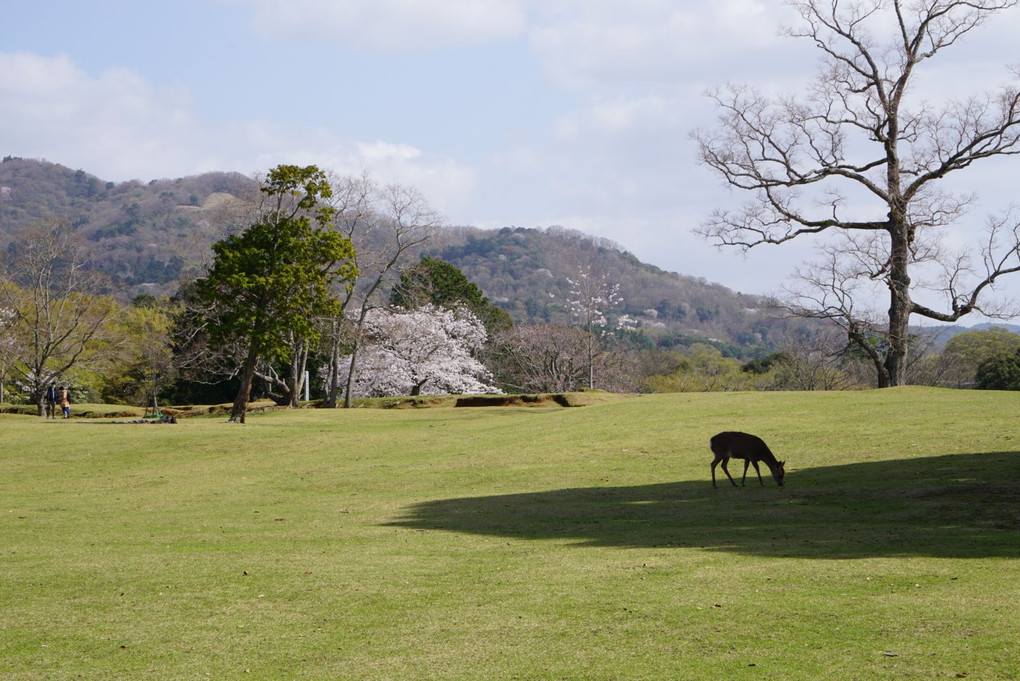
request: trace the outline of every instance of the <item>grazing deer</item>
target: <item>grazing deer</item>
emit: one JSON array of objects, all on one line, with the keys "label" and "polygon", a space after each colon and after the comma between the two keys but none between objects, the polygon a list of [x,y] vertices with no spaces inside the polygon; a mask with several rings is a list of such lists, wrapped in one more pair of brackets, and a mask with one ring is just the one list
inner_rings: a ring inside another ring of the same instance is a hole
[{"label": "grazing deer", "polygon": [[741,486],[745,483],[748,466],[753,464],[761,485],[764,486],[759,467],[759,461],[763,462],[768,466],[778,486],[782,486],[785,474],[785,462],[777,460],[764,441],[758,437],[747,433],[730,431],[720,433],[712,437],[710,441],[710,447],[715,456],[711,466],[713,487],[716,487],[715,469],[718,464],[722,463],[722,468],[733,485],[737,485],[729,473],[727,465],[730,458],[744,459],[744,470]]}]

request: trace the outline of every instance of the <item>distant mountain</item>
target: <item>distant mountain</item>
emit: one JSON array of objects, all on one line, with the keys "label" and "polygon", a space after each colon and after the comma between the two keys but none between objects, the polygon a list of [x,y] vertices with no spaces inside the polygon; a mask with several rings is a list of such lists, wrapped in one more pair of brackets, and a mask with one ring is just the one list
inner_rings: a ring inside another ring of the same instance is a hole
[{"label": "distant mountain", "polygon": [[0,249],[16,248],[19,237],[33,226],[56,220],[64,222],[82,234],[93,267],[111,276],[119,296],[126,298],[145,292],[157,295],[173,294],[182,279],[193,278],[203,272],[211,255],[209,245],[222,237],[231,222],[230,207],[236,198],[254,190],[257,186],[253,180],[237,173],[214,173],[174,180],[133,181],[120,183],[106,182],[86,172],[47,162],[6,157],[0,164]]},{"label": "distant mountain", "polygon": [[[780,333],[805,322],[781,320],[766,312],[767,301],[759,296],[738,294],[718,284],[662,270],[644,263],[613,242],[563,228],[533,229],[510,226],[496,231],[454,226],[426,253],[455,265],[484,291],[490,301],[507,310],[516,323],[568,323],[571,283],[585,267],[618,286],[623,302],[608,315],[612,323],[640,331],[643,342],[665,347],[701,340],[712,342],[729,354],[759,354],[773,344]],[[15,250],[24,231],[47,221],[62,220],[80,232],[90,253],[92,265],[112,277],[116,295],[125,300],[141,293],[172,295],[180,282],[202,275],[210,260],[212,243],[240,225],[232,207],[257,189],[255,181],[237,173],[210,173],[189,178],[114,183],[54,163],[6,157],[0,165],[0,249]]]},{"label": "distant mountain", "polygon": [[1020,336],[1020,325],[1003,322],[985,322],[969,326],[955,325],[912,327],[911,331],[932,340],[931,346],[933,350],[940,350],[955,336],[963,332],[988,330],[994,327],[1003,329]]}]

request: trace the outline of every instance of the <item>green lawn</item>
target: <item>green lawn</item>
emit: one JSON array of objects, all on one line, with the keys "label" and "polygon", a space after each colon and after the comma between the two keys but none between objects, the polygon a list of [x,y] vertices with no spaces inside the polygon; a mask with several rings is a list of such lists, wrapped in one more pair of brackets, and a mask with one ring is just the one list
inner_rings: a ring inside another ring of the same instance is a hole
[{"label": "green lawn", "polygon": [[[1020,393],[895,389],[844,393],[681,394],[620,398],[579,408],[548,407],[310,410],[254,414],[243,427],[208,417],[184,419],[177,425],[121,424],[0,414],[0,678],[7,679],[892,679],[1020,679],[1020,426]],[[787,486],[710,487],[708,437],[726,428],[756,432],[787,462]]]}]

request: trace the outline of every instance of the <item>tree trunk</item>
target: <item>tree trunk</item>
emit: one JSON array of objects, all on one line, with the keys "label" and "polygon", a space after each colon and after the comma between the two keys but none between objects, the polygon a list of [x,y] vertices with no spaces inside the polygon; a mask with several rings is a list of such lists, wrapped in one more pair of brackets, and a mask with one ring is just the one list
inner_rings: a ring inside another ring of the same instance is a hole
[{"label": "tree trunk", "polygon": [[235,423],[245,423],[245,417],[250,397],[258,355],[254,343],[250,349],[241,374],[241,382],[232,408],[231,415],[228,422]]},{"label": "tree trunk", "polygon": [[344,408],[352,408],[352,403],[353,382],[355,378],[356,368],[356,363],[360,342],[359,336],[360,334],[360,328],[358,333],[355,337],[351,352],[350,364],[347,376],[344,399]]},{"label": "tree trunk", "polygon": [[909,336],[909,321],[911,309],[910,287],[911,283],[908,269],[910,241],[909,227],[905,219],[894,221],[890,233],[891,240],[888,283],[890,294],[888,341],[885,362],[885,371],[879,373],[879,387],[899,386],[905,384]]},{"label": "tree trunk", "polygon": [[159,415],[160,413],[158,402],[158,379],[154,377],[152,381],[152,397],[153,415]]},{"label": "tree trunk", "polygon": [[300,407],[300,402],[303,390],[307,365],[308,353],[308,342],[302,342],[295,350],[292,358],[290,370],[291,373],[286,382],[289,395],[288,405],[292,408],[296,408]]},{"label": "tree trunk", "polygon": [[595,345],[594,330],[591,323],[589,321],[588,328],[587,350],[588,374],[588,389],[595,389],[594,380],[594,365]]},{"label": "tree trunk", "polygon": [[331,352],[329,366],[329,375],[326,382],[326,397],[322,405],[327,408],[336,408],[340,387],[339,365],[340,359],[340,336],[339,321],[335,319],[332,323]]},{"label": "tree trunk", "polygon": [[[362,308],[355,330],[351,352],[351,360],[347,376],[344,403],[344,408],[352,408],[352,401],[353,384],[356,374],[356,362],[361,343],[360,343],[365,322],[368,312],[367,305]],[[381,281],[381,277],[376,283],[377,285]],[[375,286],[369,294],[375,290]]]}]

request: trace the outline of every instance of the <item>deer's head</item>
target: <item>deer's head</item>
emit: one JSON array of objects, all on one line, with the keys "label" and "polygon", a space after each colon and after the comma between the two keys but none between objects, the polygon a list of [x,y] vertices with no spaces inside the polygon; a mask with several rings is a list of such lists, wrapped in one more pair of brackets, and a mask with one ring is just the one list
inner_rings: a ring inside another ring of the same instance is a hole
[{"label": "deer's head", "polygon": [[784,482],[785,472],[785,461],[779,461],[775,467],[771,468],[772,474],[778,486],[783,486]]}]

